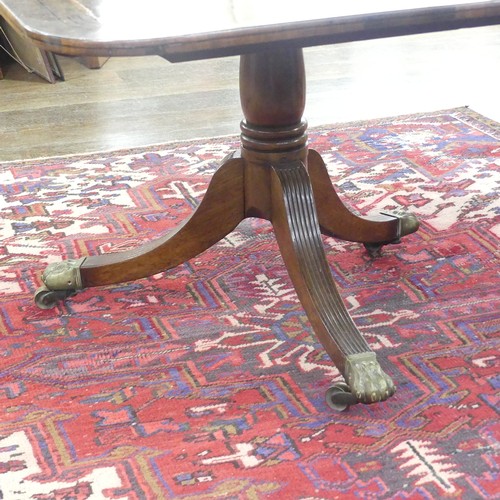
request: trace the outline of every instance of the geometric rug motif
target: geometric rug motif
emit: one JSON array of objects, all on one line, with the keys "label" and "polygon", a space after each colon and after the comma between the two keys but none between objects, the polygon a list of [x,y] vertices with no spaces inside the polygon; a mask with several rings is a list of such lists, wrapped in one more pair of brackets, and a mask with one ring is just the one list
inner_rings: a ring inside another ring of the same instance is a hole
[{"label": "geometric rug motif", "polygon": [[309,145],[321,153],[341,198],[360,214],[411,211],[420,218],[420,229],[397,245],[384,246],[381,256],[372,260],[360,244],[323,237],[332,274],[355,322],[397,386],[396,394],[384,403],[354,406],[342,414],[331,411],[324,400],[327,388],[341,377],[313,333],[285,269],[269,222],[247,218],[232,233],[204,253],[167,272],[133,282],[85,290],[51,310],[39,310],[32,300],[43,270],[50,262],[130,248],[174,229],[198,205],[219,162],[239,145],[237,136],[132,149],[0,164],[0,498],[11,500],[206,498],[255,499],[406,499],[453,498],[480,499],[500,498],[498,466],[499,350],[500,125],[465,108],[310,129]]}]

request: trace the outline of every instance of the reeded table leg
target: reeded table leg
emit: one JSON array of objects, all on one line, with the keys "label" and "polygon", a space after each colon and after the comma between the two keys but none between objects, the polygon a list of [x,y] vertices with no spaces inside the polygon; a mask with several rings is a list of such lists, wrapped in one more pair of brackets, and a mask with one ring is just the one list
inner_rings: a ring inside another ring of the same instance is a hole
[{"label": "reeded table leg", "polygon": [[300,299],[319,339],[332,359],[343,375],[352,393],[358,402],[369,403],[383,401],[393,394],[395,390],[393,382],[381,369],[374,354],[348,314],[332,277],[322,244],[312,191],[308,175],[304,166],[300,161],[273,166],[272,185],[272,220],[281,253]]},{"label": "reeded table leg", "polygon": [[243,193],[244,189],[244,162],[241,158],[231,157],[224,161],[215,174],[201,203],[192,216],[173,232],[130,250],[105,254],[51,264],[47,267],[42,276],[42,280],[45,286],[38,290],[35,296],[36,304],[42,308],[54,307],[57,301],[72,295],[77,291],[87,287],[118,283],[139,279],[170,269],[190,259],[212,246],[232,231],[244,217]]},{"label": "reeded table leg", "polygon": [[416,231],[420,225],[417,219],[412,213],[399,216],[388,214],[381,214],[377,216],[365,217],[358,216],[351,212],[342,202],[333,187],[325,165],[320,155],[315,150],[308,150],[308,169],[318,210],[319,223],[323,234],[345,240],[364,243],[368,251],[373,254],[377,253],[381,246],[392,243],[399,243],[401,238]]},{"label": "reeded table leg", "polygon": [[[307,152],[306,123],[301,119],[304,107],[305,79],[301,50],[279,49],[275,51],[242,56],[240,71],[240,85],[243,111],[246,119],[242,122],[242,156],[246,162],[245,170],[246,186],[245,201],[247,214],[268,219],[272,222],[283,258],[300,300],[319,340],[348,383],[330,389],[327,393],[327,401],[333,408],[342,409],[357,402],[371,403],[385,400],[396,391],[393,382],[382,370],[374,354],[352,320],[333,281],[321,240],[320,221],[324,230],[337,230],[337,224],[329,223],[345,216],[348,221],[342,226],[344,235],[354,235],[353,222],[359,225],[360,219],[349,212],[336,196],[321,158],[314,152]],[[396,238],[397,225],[392,221],[383,225],[375,242]],[[369,220],[359,235],[366,238],[374,223]],[[314,186],[321,200],[315,200]],[[316,207],[322,213],[322,219],[318,219]],[[308,173],[312,167],[313,186]],[[323,188],[322,183],[329,186],[329,190]]]}]

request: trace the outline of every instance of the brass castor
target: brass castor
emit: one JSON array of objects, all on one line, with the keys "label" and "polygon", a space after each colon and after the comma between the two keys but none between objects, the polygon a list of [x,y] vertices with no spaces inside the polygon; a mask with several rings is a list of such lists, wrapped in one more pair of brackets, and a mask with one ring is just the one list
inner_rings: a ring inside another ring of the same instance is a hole
[{"label": "brass castor", "polygon": [[398,240],[394,240],[389,242],[373,243],[363,243],[363,245],[371,258],[375,258],[380,256],[382,247],[389,244],[398,244],[402,241],[399,238]]},{"label": "brass castor", "polygon": [[49,264],[42,275],[42,281],[44,284],[35,292],[34,299],[37,306],[42,309],[49,309],[54,307],[58,302],[76,294],[77,291],[83,289],[80,268],[86,258],[84,257],[77,260],[68,260]]},{"label": "brass castor", "polygon": [[410,213],[399,215],[391,214],[382,212],[382,215],[398,218],[398,228],[396,237],[393,240],[369,243],[363,243],[364,246],[371,258],[375,258],[379,256],[382,247],[389,244],[397,244],[401,243],[401,238],[415,232],[419,227],[419,222],[416,216]]},{"label": "brass castor", "polygon": [[326,402],[330,408],[339,412],[344,411],[353,405],[358,403],[357,398],[351,393],[348,385],[342,382],[339,382],[330,387],[327,391],[325,396]]},{"label": "brass castor", "polygon": [[373,258],[379,257],[381,252],[380,252],[383,245],[384,244],[374,243],[363,243],[363,245],[367,252],[370,257]]},{"label": "brass castor", "polygon": [[76,294],[76,290],[51,290],[44,286],[38,288],[34,296],[34,300],[37,306],[41,309],[50,309],[56,306],[57,302],[64,300],[66,298]]}]

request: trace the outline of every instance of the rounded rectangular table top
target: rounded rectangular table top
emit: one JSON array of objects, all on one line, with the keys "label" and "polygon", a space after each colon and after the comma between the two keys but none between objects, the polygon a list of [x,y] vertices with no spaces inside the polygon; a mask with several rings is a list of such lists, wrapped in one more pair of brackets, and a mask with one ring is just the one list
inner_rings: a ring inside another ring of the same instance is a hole
[{"label": "rounded rectangular table top", "polygon": [[172,61],[233,55],[259,50],[266,46],[293,45],[300,47],[485,25],[500,24],[500,0],[349,0],[208,0],[184,0],[173,2],[165,0],[0,0],[0,14],[18,31],[29,37],[37,45],[52,52],[71,55],[93,55],[98,56],[159,54]]}]

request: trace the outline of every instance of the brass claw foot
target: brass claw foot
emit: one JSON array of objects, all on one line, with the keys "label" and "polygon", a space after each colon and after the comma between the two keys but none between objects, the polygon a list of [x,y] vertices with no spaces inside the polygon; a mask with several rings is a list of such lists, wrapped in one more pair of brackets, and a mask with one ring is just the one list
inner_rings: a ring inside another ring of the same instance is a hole
[{"label": "brass claw foot", "polygon": [[403,215],[399,218],[400,235],[398,236],[402,237],[413,233],[417,231],[419,227],[419,222],[416,216],[410,213]]},{"label": "brass claw foot", "polygon": [[383,372],[376,359],[375,353],[371,352],[366,352],[347,356],[346,361],[346,380],[348,384],[341,382],[335,384],[327,390],[325,397],[329,407],[337,411],[343,411],[355,404],[360,403],[368,404],[386,400],[395,393],[395,387],[390,377]]},{"label": "brass claw foot", "polygon": [[67,260],[49,264],[42,275],[42,280],[47,288],[51,290],[78,290],[83,288],[80,270],[85,258],[82,258],[77,260]]},{"label": "brass claw foot", "polygon": [[83,289],[83,285],[80,272],[81,266],[85,259],[85,257],[77,260],[70,260],[49,264],[42,275],[42,279],[44,286],[40,287],[35,293],[34,299],[37,306],[42,309],[48,309],[54,307],[57,302],[75,294],[79,290]]},{"label": "brass claw foot", "polygon": [[384,245],[393,244],[397,244],[401,242],[401,238],[418,230],[419,222],[416,216],[412,214],[406,214],[399,216],[392,214],[383,213],[382,215],[393,217],[398,220],[397,235],[394,239],[388,241],[376,242],[366,242],[363,244],[371,258],[379,257],[381,249]]},{"label": "brass claw foot", "polygon": [[353,354],[346,357],[346,371],[345,375],[346,381],[357,401],[366,404],[384,401],[394,394],[395,390],[394,384],[391,378],[383,372],[373,352],[365,352],[367,353]]}]

